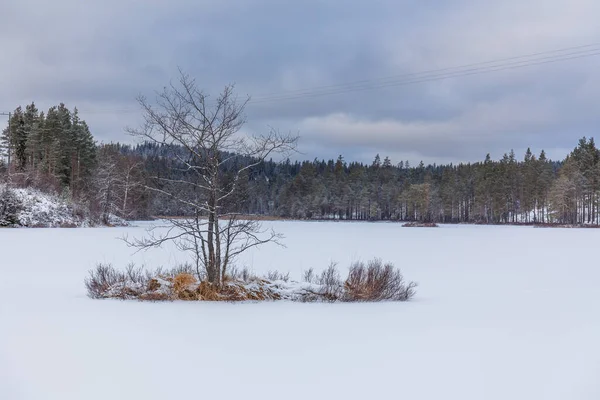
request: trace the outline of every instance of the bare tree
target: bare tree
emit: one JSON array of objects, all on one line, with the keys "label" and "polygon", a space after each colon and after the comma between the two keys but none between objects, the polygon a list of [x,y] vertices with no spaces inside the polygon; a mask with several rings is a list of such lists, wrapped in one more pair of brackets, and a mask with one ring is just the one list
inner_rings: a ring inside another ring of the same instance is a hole
[{"label": "bare tree", "polygon": [[143,167],[143,163],[135,158],[125,156],[121,158],[122,163],[121,170],[121,178],[119,185],[123,193],[122,196],[122,206],[121,208],[122,216],[127,219],[134,217],[139,210],[134,206],[136,203],[136,198],[132,195],[137,193],[139,188],[143,188],[143,180],[141,176]]},{"label": "bare tree", "polygon": [[177,84],[171,84],[158,94],[155,106],[142,96],[137,99],[144,112],[144,123],[139,129],[126,129],[131,135],[162,145],[184,148],[184,152],[177,155],[176,175],[164,177],[152,177],[156,184],[147,188],[186,206],[192,215],[184,219],[170,219],[170,225],[166,232],[161,234],[152,229],[144,239],[125,240],[131,245],[142,249],[159,246],[167,241],[173,241],[181,250],[190,251],[194,257],[199,278],[220,286],[234,258],[248,249],[270,242],[280,243],[281,235],[271,230],[263,229],[259,221],[240,218],[233,200],[240,191],[241,181],[247,172],[275,153],[294,151],[299,137],[290,134],[284,135],[273,129],[262,135],[246,136],[240,131],[246,121],[244,111],[249,99],[238,101],[233,91],[233,86],[226,86],[220,95],[212,101],[198,88],[194,79],[180,71],[180,78]]},{"label": "bare tree", "polygon": [[105,149],[101,149],[99,156],[98,165],[94,177],[95,198],[98,203],[101,221],[106,225],[110,223],[111,215],[115,215],[119,214],[121,201],[119,194],[118,187],[121,181],[121,176],[118,165],[117,155]]}]

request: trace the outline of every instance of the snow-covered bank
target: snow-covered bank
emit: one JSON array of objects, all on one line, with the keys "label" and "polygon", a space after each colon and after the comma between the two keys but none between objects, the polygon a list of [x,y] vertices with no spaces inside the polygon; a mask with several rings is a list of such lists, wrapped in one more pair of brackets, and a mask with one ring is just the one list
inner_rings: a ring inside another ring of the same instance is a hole
[{"label": "snow-covered bank", "polygon": [[[98,225],[89,216],[89,212],[56,195],[45,193],[32,188],[8,188],[4,185],[0,185],[0,227],[80,227]],[[127,225],[124,220],[114,216],[111,220],[111,225]]]},{"label": "snow-covered bank", "polygon": [[300,279],[307,268],[323,269],[334,259],[342,267],[357,259],[380,257],[396,264],[408,278],[420,283],[416,297],[409,303],[337,304],[303,304],[287,302],[245,303],[240,304],[184,302],[158,303],[88,299],[82,279],[99,261],[125,267],[130,261],[150,267],[176,265],[187,260],[171,247],[134,254],[118,237],[144,235],[142,228],[44,230],[0,230],[0,399],[23,400],[72,400],[205,398],[284,399],[369,399],[407,398],[413,400],[459,399],[464,400],[595,400],[600,398],[600,292],[597,287],[600,276],[596,253],[600,230],[538,229],[527,227],[441,225],[438,229],[403,229],[399,224],[295,222],[267,223],[285,235],[287,248],[268,247],[249,253],[239,262],[264,275],[270,270],[290,271],[291,279]]}]

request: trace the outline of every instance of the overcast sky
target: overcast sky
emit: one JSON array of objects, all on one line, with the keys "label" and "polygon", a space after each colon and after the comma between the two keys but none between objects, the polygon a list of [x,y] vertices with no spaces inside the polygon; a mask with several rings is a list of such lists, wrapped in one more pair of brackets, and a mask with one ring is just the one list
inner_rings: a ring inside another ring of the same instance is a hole
[{"label": "overcast sky", "polygon": [[137,94],[151,95],[177,76],[179,66],[195,77],[205,91],[216,95],[227,83],[235,83],[237,93],[258,100],[247,107],[248,131],[266,130],[268,126],[300,133],[301,158],[333,158],[342,153],[346,160],[371,161],[378,152],[396,163],[403,160],[444,163],[482,160],[488,152],[496,159],[513,147],[520,158],[529,145],[537,154],[543,147],[552,158],[562,159],[581,136],[594,136],[600,129],[600,56],[482,74],[324,96],[299,96],[293,99],[259,102],[260,97],[328,86],[445,68],[600,42],[599,0],[407,1],[397,0],[294,1],[272,0],[230,1],[173,0],[3,0],[0,4],[0,52],[0,112],[34,101],[43,109],[60,102],[78,107],[98,141],[133,141],[122,132],[125,126],[138,124],[141,115],[135,101]]}]

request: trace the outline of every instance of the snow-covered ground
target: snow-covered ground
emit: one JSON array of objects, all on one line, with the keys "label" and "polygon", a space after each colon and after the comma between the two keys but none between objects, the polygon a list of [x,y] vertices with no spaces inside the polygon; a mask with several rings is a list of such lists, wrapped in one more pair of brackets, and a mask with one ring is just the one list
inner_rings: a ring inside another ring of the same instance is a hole
[{"label": "snow-covered ground", "polygon": [[185,259],[169,247],[135,255],[118,237],[144,234],[141,227],[25,230],[0,229],[0,399],[112,399],[167,399],[190,398],[249,399],[502,399],[551,400],[600,399],[600,266],[597,260],[600,229],[536,229],[529,227],[448,226],[435,229],[405,228],[392,223],[272,222],[276,229],[286,235],[287,248],[267,247],[247,255],[242,261],[259,273],[276,268],[299,280],[302,271],[311,267],[324,269],[333,259],[345,268],[352,260],[379,257],[400,266],[407,279],[420,282],[416,298],[409,303],[345,304],[302,304],[287,302],[230,304],[220,303],[150,303],[87,299],[82,280],[97,261],[122,266],[133,260],[150,266],[171,265]]},{"label": "snow-covered ground", "polygon": [[[82,226],[90,223],[81,215],[77,215],[72,204],[56,195],[45,193],[32,188],[10,188],[9,191],[12,202],[18,205],[18,210],[16,214],[17,226],[32,227]],[[0,192],[5,190],[5,186],[0,184]]]}]

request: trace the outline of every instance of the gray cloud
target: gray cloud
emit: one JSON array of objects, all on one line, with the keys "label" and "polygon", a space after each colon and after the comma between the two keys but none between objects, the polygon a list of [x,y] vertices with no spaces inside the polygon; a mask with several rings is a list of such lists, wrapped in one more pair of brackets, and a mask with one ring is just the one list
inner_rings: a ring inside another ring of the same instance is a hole
[{"label": "gray cloud", "polygon": [[5,110],[35,100],[42,109],[59,102],[78,107],[100,141],[131,141],[123,132],[123,126],[136,124],[140,117],[135,101],[136,94],[150,94],[176,77],[178,65],[194,76],[205,91],[216,94],[225,84],[234,82],[240,94],[250,94],[257,102],[248,104],[248,130],[264,130],[268,125],[301,133],[302,158],[345,156],[347,160],[370,161],[376,153],[389,156],[395,161],[458,162],[480,160],[489,152],[496,158],[513,148],[519,153],[529,146],[537,152],[544,147],[553,158],[562,158],[581,135],[593,136],[600,122],[596,107],[600,97],[599,56],[564,62],[421,83],[317,97],[302,97],[292,100],[259,102],[266,95],[419,72],[600,41],[600,27],[596,21],[600,8],[596,0],[510,0],[499,2],[458,0],[439,2],[399,1],[394,0],[330,2],[312,0],[291,3],[272,0],[222,2],[183,0],[111,0],[82,2],[77,0],[23,0],[0,5],[0,44],[5,62],[0,65],[0,110]]}]

